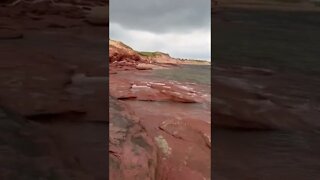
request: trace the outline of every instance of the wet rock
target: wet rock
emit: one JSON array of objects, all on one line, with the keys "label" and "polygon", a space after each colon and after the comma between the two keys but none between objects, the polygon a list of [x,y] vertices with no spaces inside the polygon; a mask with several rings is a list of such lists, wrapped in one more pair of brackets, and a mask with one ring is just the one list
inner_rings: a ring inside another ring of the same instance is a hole
[{"label": "wet rock", "polygon": [[188,103],[196,103],[198,102],[197,98],[195,98],[191,96],[188,94],[186,94],[178,92],[163,90],[161,92],[170,96],[171,96],[172,100],[177,102]]},{"label": "wet rock", "polygon": [[[147,101],[170,101],[184,103],[199,103],[205,101],[201,94],[196,93],[192,88],[188,88],[187,86],[183,86],[174,84],[167,83],[147,82],[135,82],[132,86],[130,82],[123,79],[112,79],[110,81],[117,80],[111,83],[115,86],[109,90],[112,96],[123,99],[130,99],[133,97],[138,100]],[[123,85],[118,86],[116,81],[121,81]],[[121,91],[119,88],[121,87]]]}]

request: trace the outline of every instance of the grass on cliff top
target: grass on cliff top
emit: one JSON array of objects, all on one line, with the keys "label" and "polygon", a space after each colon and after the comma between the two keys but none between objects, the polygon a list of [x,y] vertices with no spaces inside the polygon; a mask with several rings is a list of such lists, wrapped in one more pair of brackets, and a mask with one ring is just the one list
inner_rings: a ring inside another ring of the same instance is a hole
[{"label": "grass on cliff top", "polygon": [[134,50],[129,46],[127,45],[120,41],[119,40],[119,44],[124,47],[129,49]]},{"label": "grass on cliff top", "polygon": [[161,55],[168,55],[168,54],[160,52],[152,52],[142,51],[138,52],[140,51],[136,52],[140,55],[149,57],[153,57]]},{"label": "grass on cliff top", "polygon": [[188,62],[201,63],[206,63],[211,64],[211,62],[209,61],[198,59],[179,59],[179,58],[177,59],[184,62]]},{"label": "grass on cliff top", "polygon": [[113,40],[109,39],[109,46],[113,47],[111,46],[115,47],[118,46],[133,50],[133,49],[129,46],[120,41]]}]

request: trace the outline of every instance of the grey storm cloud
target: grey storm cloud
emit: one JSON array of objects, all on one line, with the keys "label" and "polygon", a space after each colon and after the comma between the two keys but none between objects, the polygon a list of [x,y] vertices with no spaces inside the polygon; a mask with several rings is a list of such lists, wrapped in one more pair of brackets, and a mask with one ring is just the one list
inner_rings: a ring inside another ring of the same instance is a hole
[{"label": "grey storm cloud", "polygon": [[169,54],[173,57],[192,59],[202,59],[210,61],[211,57],[210,49],[211,33],[211,25],[210,21],[211,17],[211,0],[110,0],[109,9],[110,7],[109,14],[110,29],[109,34],[111,39],[119,40],[139,51],[161,51]]},{"label": "grey storm cloud", "polygon": [[210,26],[211,8],[211,0],[110,0],[110,14],[109,18],[111,23],[115,23],[120,25],[125,28],[136,30],[150,31],[156,33],[179,32],[188,32],[198,28],[202,28]]}]

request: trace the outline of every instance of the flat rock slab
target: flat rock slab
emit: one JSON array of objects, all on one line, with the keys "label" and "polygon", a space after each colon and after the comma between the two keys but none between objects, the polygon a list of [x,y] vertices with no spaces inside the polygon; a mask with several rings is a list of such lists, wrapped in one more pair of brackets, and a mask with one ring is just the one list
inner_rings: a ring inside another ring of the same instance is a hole
[{"label": "flat rock slab", "polygon": [[[109,104],[111,109],[110,114],[110,122],[109,129],[111,133],[111,141],[112,152],[109,151],[110,163],[114,165],[110,171],[112,175],[110,179],[118,179],[119,174],[123,174],[124,179],[135,179],[136,175],[145,176],[141,179],[150,179],[150,175],[143,173],[145,168],[141,169],[133,168],[133,170],[126,168],[126,165],[133,165],[133,162],[140,162],[142,168],[151,154],[140,148],[136,149],[135,143],[126,142],[124,136],[130,138],[129,130],[133,127],[126,127],[129,121],[135,124],[134,118],[143,127],[141,132],[146,133],[147,137],[153,139],[153,143],[149,143],[157,153],[157,158],[152,160],[152,167],[155,166],[157,170],[155,177],[161,179],[174,179],[201,180],[210,178],[210,160],[211,139],[210,130],[210,108],[207,101],[203,98],[204,94],[200,86],[196,84],[191,84],[167,80],[168,81],[154,79],[150,76],[149,71],[118,71],[118,74],[111,74],[109,84],[110,89],[111,102],[116,102],[122,105],[123,109],[119,109],[113,104]],[[133,136],[133,140],[144,148],[147,143],[142,143],[144,138],[137,136]],[[115,113],[120,111],[126,114],[128,118],[121,118]],[[133,149],[141,154],[138,156],[131,153]],[[116,143],[123,141],[123,145],[116,148]],[[149,167],[149,173],[154,169]],[[110,71],[115,70],[111,66]],[[120,157],[131,157],[125,159]]]}]

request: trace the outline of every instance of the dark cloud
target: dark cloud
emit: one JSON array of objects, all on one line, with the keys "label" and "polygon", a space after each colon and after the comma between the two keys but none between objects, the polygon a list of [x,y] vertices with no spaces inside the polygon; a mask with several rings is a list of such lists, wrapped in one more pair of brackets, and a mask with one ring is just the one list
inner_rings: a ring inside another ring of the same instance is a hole
[{"label": "dark cloud", "polygon": [[149,31],[155,33],[180,32],[189,32],[199,28],[210,27],[211,7],[211,0],[110,0],[110,22],[116,23],[122,26],[122,27],[134,30],[138,30]]}]

